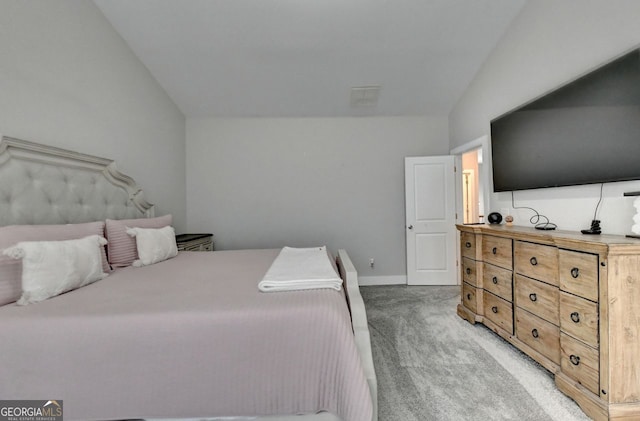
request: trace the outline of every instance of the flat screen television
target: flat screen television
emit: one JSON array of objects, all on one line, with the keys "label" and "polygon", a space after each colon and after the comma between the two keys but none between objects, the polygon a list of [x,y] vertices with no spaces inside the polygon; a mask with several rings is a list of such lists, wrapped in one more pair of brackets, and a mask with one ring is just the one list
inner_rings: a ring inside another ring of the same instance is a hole
[{"label": "flat screen television", "polygon": [[494,191],[498,192],[640,179],[640,49],[637,49],[531,102],[492,121],[491,128],[492,162]]}]

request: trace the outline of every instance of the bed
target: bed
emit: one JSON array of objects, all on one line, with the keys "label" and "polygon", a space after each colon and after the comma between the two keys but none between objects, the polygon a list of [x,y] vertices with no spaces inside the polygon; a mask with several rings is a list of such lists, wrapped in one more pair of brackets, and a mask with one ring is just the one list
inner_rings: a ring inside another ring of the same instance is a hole
[{"label": "bed", "polygon": [[[359,292],[357,273],[345,250],[338,250],[334,261],[343,281],[343,290],[322,289],[266,293],[258,291],[257,284],[281,251],[276,249],[203,252],[181,252],[175,257],[142,267],[127,266],[114,270],[104,279],[37,303],[21,306],[11,303],[0,306],[0,356],[0,399],[62,399],[66,420],[108,420],[140,418],[286,419],[364,421],[377,420],[377,387],[364,304]],[[0,144],[0,234],[15,225],[80,224],[109,220],[156,220],[154,209],[132,179],[120,173],[111,160],[5,137]],[[0,259],[0,294],[7,266]]]}]

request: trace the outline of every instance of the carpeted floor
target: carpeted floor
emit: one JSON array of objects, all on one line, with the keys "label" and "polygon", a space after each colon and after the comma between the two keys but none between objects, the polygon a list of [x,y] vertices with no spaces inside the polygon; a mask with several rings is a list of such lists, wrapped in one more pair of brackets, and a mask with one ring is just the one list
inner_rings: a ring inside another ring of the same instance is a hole
[{"label": "carpeted floor", "polygon": [[456,306],[459,301],[459,287],[371,286],[361,288],[367,311],[378,383],[379,421],[475,420],[479,421],[496,420],[574,421],[590,420],[574,402],[556,389],[551,374],[524,354],[480,324],[472,325],[456,316]]}]

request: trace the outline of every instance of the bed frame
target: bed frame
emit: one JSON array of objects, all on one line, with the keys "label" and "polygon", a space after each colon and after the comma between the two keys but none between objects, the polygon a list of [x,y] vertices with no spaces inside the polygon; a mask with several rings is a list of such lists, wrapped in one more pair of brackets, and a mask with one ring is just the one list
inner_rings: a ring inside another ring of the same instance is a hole
[{"label": "bed frame", "polygon": [[344,282],[347,299],[351,313],[352,324],[354,331],[355,339],[371,395],[373,406],[373,421],[377,421],[377,380],[372,355],[370,335],[364,302],[360,293],[357,272],[345,249],[339,249],[336,261],[342,278]]},{"label": "bed frame", "polygon": [[[145,200],[142,190],[133,179],[119,172],[114,161],[107,159],[8,137],[2,137],[0,144],[0,226],[19,224],[55,224],[78,223],[109,219],[124,219],[154,216],[154,205]],[[336,261],[344,283],[348,304],[350,309],[355,339],[371,394],[373,405],[373,421],[377,421],[377,384],[365,307],[359,289],[357,272],[346,251],[339,249]],[[304,415],[305,420],[327,421],[339,419],[328,414]],[[264,417],[270,421],[300,419],[300,415],[287,417]],[[235,416],[233,420],[244,420]],[[247,419],[256,420],[256,416]]]},{"label": "bed frame", "polygon": [[133,179],[119,172],[114,161],[106,159],[8,137],[3,137],[0,143],[0,226],[15,224],[54,224],[79,223],[108,219],[122,219],[154,216],[154,207],[144,199],[142,190],[138,187]]}]

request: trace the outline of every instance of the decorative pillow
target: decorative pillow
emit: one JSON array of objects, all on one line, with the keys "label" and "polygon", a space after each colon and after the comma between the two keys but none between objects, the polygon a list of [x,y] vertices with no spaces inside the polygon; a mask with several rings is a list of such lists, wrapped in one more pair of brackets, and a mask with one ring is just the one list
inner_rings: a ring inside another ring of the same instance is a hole
[{"label": "decorative pillow", "polygon": [[176,256],[178,252],[176,243],[174,227],[167,226],[159,229],[137,228],[130,228],[126,230],[127,234],[135,238],[139,259],[134,261],[132,265],[136,267],[150,265]]},{"label": "decorative pillow", "polygon": [[135,239],[126,234],[127,228],[161,228],[172,225],[172,215],[165,215],[160,217],[122,220],[116,220],[106,219],[106,237],[108,241],[107,249],[109,263],[114,267],[123,267],[130,266],[138,257]]},{"label": "decorative pillow", "polygon": [[[20,298],[22,289],[21,290],[22,261],[12,259],[3,255],[2,250],[23,241],[52,241],[78,239],[92,235],[104,236],[105,221],[74,224],[48,225],[16,225],[0,227],[0,306],[6,304],[14,302]],[[101,247],[101,251],[103,271],[107,273],[111,271],[106,258],[105,247]]]},{"label": "decorative pillow", "polygon": [[108,242],[101,236],[93,235],[80,239],[57,241],[31,241],[21,242],[3,251],[4,255],[16,259],[22,259],[22,295],[16,304],[23,305],[39,302],[71,290],[90,284],[109,275],[103,272],[101,260],[100,249]]}]

